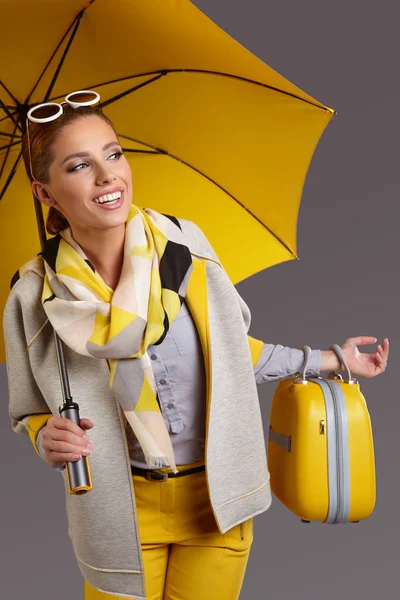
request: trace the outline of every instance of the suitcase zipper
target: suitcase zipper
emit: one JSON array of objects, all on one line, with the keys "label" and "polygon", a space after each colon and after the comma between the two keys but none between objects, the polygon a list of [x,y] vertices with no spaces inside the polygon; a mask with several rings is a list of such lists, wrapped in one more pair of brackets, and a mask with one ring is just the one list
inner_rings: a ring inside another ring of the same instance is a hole
[{"label": "suitcase zipper", "polygon": [[348,434],[348,418],[346,401],[343,389],[340,384],[328,380],[324,380],[331,392],[335,423],[335,439],[336,451],[337,473],[337,510],[330,522],[337,523],[347,523],[350,511],[350,464]]},{"label": "suitcase zipper", "polygon": [[348,432],[348,421],[347,408],[344,393],[340,384],[319,377],[309,378],[320,386],[324,394],[326,414],[327,449],[329,508],[326,523],[345,523],[348,519],[350,508],[350,486]]},{"label": "suitcase zipper", "polygon": [[343,455],[342,451],[343,447],[343,438],[342,425],[339,413],[339,400],[336,393],[336,385],[326,380],[327,385],[331,391],[333,402],[333,406],[335,422],[335,438],[336,460],[337,474],[336,478],[337,488],[337,500],[336,513],[334,516],[333,523],[337,523],[341,521],[343,508],[343,491],[342,487],[343,467]]}]

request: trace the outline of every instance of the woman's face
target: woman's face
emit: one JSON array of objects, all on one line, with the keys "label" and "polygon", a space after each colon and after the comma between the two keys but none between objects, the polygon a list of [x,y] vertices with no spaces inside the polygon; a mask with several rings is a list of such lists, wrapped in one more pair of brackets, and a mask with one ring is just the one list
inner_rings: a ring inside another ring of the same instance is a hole
[{"label": "woman's face", "polygon": [[58,135],[53,145],[54,159],[49,170],[49,183],[34,187],[34,191],[42,202],[59,210],[68,220],[73,232],[89,233],[93,229],[102,230],[120,226],[126,222],[132,199],[132,176],[130,167],[124,155],[115,132],[101,117],[90,115],[65,126]]}]

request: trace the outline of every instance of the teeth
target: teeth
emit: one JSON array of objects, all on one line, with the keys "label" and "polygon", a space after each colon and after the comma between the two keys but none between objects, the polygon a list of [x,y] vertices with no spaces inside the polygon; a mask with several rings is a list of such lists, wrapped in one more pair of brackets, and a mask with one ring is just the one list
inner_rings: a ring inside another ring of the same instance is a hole
[{"label": "teeth", "polygon": [[99,204],[103,204],[103,203],[115,201],[121,198],[121,192],[118,191],[110,194],[106,194],[97,198],[94,199],[94,202]]}]

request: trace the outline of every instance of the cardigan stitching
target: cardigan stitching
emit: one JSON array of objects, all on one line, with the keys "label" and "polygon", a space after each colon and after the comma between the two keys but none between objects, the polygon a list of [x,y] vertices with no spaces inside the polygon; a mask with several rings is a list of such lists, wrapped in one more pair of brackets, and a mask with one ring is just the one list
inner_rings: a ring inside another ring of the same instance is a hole
[{"label": "cardigan stitching", "polygon": [[104,572],[117,573],[123,573],[136,574],[140,575],[143,574],[143,571],[136,570],[122,569],[117,569],[101,568],[95,567],[91,565],[83,560],[76,554],[77,559],[83,564],[88,567],[96,571]]},{"label": "cardigan stitching", "polygon": [[32,345],[39,336],[42,331],[49,321],[47,318],[46,320],[35,335],[33,337],[31,340],[27,345],[27,349],[29,353],[29,351]]},{"label": "cardigan stitching", "polygon": [[250,496],[260,491],[265,488],[268,484],[269,483],[269,479],[267,479],[265,483],[261,486],[255,490],[252,491],[247,494],[238,497],[218,505],[216,508],[218,508],[222,507],[239,500]]}]

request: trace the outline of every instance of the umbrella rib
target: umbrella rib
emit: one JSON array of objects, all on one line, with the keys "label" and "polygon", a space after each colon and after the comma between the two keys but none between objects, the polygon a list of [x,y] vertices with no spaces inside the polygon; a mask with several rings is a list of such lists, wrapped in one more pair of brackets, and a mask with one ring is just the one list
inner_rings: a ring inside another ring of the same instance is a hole
[{"label": "umbrella rib", "polygon": [[[238,204],[266,229],[273,237],[289,251],[289,253],[297,259],[297,256],[285,242],[264,223],[236,197],[230,192],[216,181],[193,165],[179,157],[171,154],[167,151],[149,143],[118,133],[117,135],[122,138],[142,145],[153,149],[153,153],[167,156],[181,163],[196,172],[229,196],[232,200]],[[141,153],[139,152],[148,153],[150,151],[131,150],[131,151]]]},{"label": "umbrella rib", "polygon": [[[75,36],[77,28],[76,26],[78,20],[78,28],[81,19],[83,15],[86,10],[95,0],[91,0],[85,8],[84,8],[76,15],[66,31],[57,45],[50,57],[31,91],[28,95],[25,101],[25,104],[28,104],[30,99],[43,77],[62,44],[75,24],[75,29],[71,36],[71,38],[67,48],[67,52],[68,52],[71,42]],[[48,101],[48,97],[52,90],[55,84],[60,71],[65,60],[64,54],[61,59],[55,75],[47,91],[45,100],[43,101]]]},{"label": "umbrella rib", "polygon": [[82,12],[76,17],[75,22],[75,26],[69,39],[66,47],[62,55],[59,63],[54,74],[44,98],[44,102],[47,102],[56,82],[61,70],[73,41],[79,28],[82,16],[84,11],[80,11]]},{"label": "umbrella rib", "polygon": [[3,82],[3,81],[0,80],[0,84],[4,89],[10,96],[14,101],[16,105],[18,105],[18,101],[7,87]]},{"label": "umbrella rib", "polygon": [[164,69],[162,70],[154,71],[128,76],[121,78],[107,81],[102,83],[89,85],[87,89],[93,89],[137,78],[155,75],[156,74],[166,75],[172,73],[193,73],[206,74],[220,76],[229,78],[245,82],[272,90],[278,93],[283,94],[329,112],[333,114],[338,114],[334,110],[299,96],[290,92],[285,91],[270,85],[254,80],[240,76],[227,73],[209,70],[193,69]]},{"label": "umbrella rib", "polygon": [[[157,151],[147,150],[143,150],[131,149],[123,147],[122,146],[122,150],[125,152],[131,153],[150,154],[159,154],[161,153]],[[123,137],[122,135],[121,137]]]},{"label": "umbrella rib", "polygon": [[22,129],[18,122],[11,113],[0,98],[0,106],[4,111],[8,117],[21,132],[22,134]]},{"label": "umbrella rib", "polygon": [[293,98],[314,106],[323,110],[327,110],[330,112],[335,112],[333,110],[319,104],[319,103],[310,101],[295,94],[288,92],[267,84],[243,77],[216,71],[189,69],[176,69],[168,71],[172,73],[185,72],[189,72],[207,74],[222,76],[229,78],[237,79],[245,82],[260,86],[285,95],[289,96]]},{"label": "umbrella rib", "polygon": [[18,134],[17,135],[8,133],[6,132],[0,131],[0,136],[3,136],[13,138],[17,137],[21,139],[22,136]]},{"label": "umbrella rib", "polygon": [[1,201],[12,180],[14,176],[20,160],[22,155],[22,151],[21,151],[18,156],[5,183],[3,188],[0,193],[0,201]]},{"label": "umbrella rib", "polygon": [[[6,147],[6,151],[3,162],[0,169],[0,178],[1,178],[4,172],[5,167],[7,162],[8,157],[10,153],[10,148],[12,144],[8,144]],[[14,132],[13,132],[15,135],[16,127],[14,127]],[[20,143],[19,141],[18,143]]]},{"label": "umbrella rib", "polygon": [[4,146],[0,147],[0,151],[2,151],[10,148],[21,143],[20,140],[16,140],[18,141],[12,142]]},{"label": "umbrella rib", "polygon": [[[0,119],[0,123],[9,119],[8,112],[4,117]],[[18,111],[15,110],[13,114],[13,115],[17,114]],[[0,100],[0,105],[2,102],[0,98]],[[14,121],[13,121],[14,123],[16,122]],[[14,106],[13,108],[15,108]]]},{"label": "umbrella rib", "polygon": [[101,103],[101,107],[104,108],[118,100],[143,87],[148,85],[153,82],[159,79],[167,73],[163,72],[160,72],[160,73],[151,79],[125,91],[107,100],[103,103]]}]

